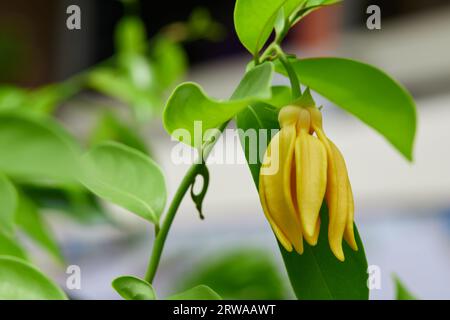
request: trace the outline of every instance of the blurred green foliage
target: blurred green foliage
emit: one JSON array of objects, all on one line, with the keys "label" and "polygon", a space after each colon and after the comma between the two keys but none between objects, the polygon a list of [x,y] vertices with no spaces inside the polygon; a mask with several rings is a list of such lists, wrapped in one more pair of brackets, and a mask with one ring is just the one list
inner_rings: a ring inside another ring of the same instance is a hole
[{"label": "blurred green foliage", "polygon": [[276,300],[288,298],[288,292],[284,280],[280,275],[279,269],[273,260],[271,255],[261,250],[253,249],[241,249],[236,251],[227,252],[204,259],[193,267],[191,273],[184,273],[179,281],[179,291],[185,290],[199,284],[204,284],[216,291],[223,299],[259,299],[263,300],[276,299]]},{"label": "blurred green foliage", "polygon": [[[98,197],[88,190],[77,181],[80,170],[76,161],[85,146],[90,147],[109,141],[118,142],[149,155],[151,150],[142,134],[142,125],[160,117],[166,95],[184,76],[188,67],[188,60],[182,42],[203,39],[217,39],[220,26],[212,20],[207,11],[199,9],[186,21],[172,23],[184,30],[183,37],[174,37],[171,26],[164,28],[153,38],[149,39],[144,25],[139,16],[138,2],[133,0],[123,0],[126,14],[118,23],[115,30],[115,52],[112,57],[79,73],[66,80],[31,89],[12,85],[16,75],[24,66],[20,64],[23,48],[11,33],[0,32],[0,82],[0,173],[19,195],[3,192],[0,198],[0,221],[9,219],[11,226],[8,230],[0,228],[0,254],[26,259],[26,253],[20,246],[17,229],[61,262],[64,258],[58,244],[42,213],[48,210],[63,212],[80,223],[111,222]],[[97,97],[91,99],[92,95],[85,95],[98,110],[92,125],[88,130],[87,141],[80,141],[67,130],[59,120],[59,108],[65,103],[87,90],[123,103],[120,107],[104,109],[104,102],[99,103]]]},{"label": "blurred green foliage", "polygon": [[393,278],[395,284],[396,300],[417,300],[417,299],[406,287],[403,283],[398,276],[394,275]]}]

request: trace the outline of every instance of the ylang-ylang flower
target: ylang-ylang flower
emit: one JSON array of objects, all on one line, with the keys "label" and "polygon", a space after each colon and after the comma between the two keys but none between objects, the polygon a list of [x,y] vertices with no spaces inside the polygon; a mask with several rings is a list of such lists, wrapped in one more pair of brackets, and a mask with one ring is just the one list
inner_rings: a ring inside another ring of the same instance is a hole
[{"label": "ylang-ylang flower", "polygon": [[[280,111],[278,119],[281,129],[272,139],[268,146],[265,154],[259,182],[259,193],[264,212],[278,240],[287,251],[295,251],[302,255],[304,248],[303,239],[311,246],[316,245],[321,227],[328,227],[328,238],[330,249],[339,260],[344,261],[344,255],[341,242],[345,240],[353,250],[358,250],[353,230],[354,204],[352,191],[348,176],[346,165],[342,155],[333,142],[326,136],[322,127],[322,114],[316,106],[306,107],[292,105],[283,107]],[[329,218],[328,226],[321,226],[320,211],[324,198],[328,206]],[[266,169],[272,166],[272,170]]]}]

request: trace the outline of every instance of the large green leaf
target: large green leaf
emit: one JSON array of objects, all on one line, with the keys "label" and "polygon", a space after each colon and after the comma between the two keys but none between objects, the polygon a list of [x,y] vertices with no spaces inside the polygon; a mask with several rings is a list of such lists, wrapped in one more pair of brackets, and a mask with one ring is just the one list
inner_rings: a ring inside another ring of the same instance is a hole
[{"label": "large green leaf", "polygon": [[19,258],[25,260],[27,260],[27,255],[25,251],[19,244],[18,240],[9,236],[6,235],[1,232],[0,233],[0,256],[11,256]]},{"label": "large green leaf", "polygon": [[0,113],[0,170],[9,176],[22,181],[47,184],[52,183],[66,184],[73,182],[73,177],[77,172],[77,146],[70,136],[54,121],[48,118],[37,118],[29,116],[7,113]]},{"label": "large green leaf", "polygon": [[62,254],[52,232],[34,203],[22,193],[19,193],[18,204],[15,215],[16,223],[22,231],[40,246],[51,254],[56,259],[60,262],[64,261]]},{"label": "large green leaf", "polygon": [[113,280],[112,285],[115,290],[126,300],[156,300],[156,294],[151,284],[143,280],[133,276],[122,276]]},{"label": "large green leaf", "polygon": [[147,220],[157,224],[164,208],[166,200],[166,188],[163,174],[157,164],[144,154],[136,150],[116,142],[105,142],[91,149],[83,158],[83,173],[81,177],[81,182],[95,194],[105,199],[125,208]]},{"label": "large green leaf", "polygon": [[[169,134],[173,134],[175,131],[180,129],[189,134],[188,141],[181,136],[176,135],[178,139],[187,144],[198,147],[203,143],[201,133],[205,135],[208,129],[216,128],[234,116],[252,102],[262,99],[271,99],[271,90],[270,86],[273,74],[273,63],[265,63],[247,72],[234,93],[232,99],[224,101],[216,100],[208,97],[198,85],[193,83],[185,83],[177,87],[169,99],[164,111],[164,125]],[[201,126],[202,132],[198,132],[195,127],[197,121]]]},{"label": "large green leaf", "polygon": [[237,0],[236,3],[234,13],[234,23],[237,34],[241,42],[250,53],[256,56],[268,39],[274,27],[278,12],[286,1],[287,0]]},{"label": "large green leaf", "polygon": [[200,285],[195,287],[184,292],[173,295],[165,299],[168,300],[222,300],[222,298],[213,290],[207,286],[203,285]]},{"label": "large green leaf", "polygon": [[[373,66],[352,60],[339,58],[314,58],[310,59],[298,60],[291,62],[302,83],[308,86],[348,112],[354,115],[381,134],[408,159],[412,161],[413,153],[413,146],[416,129],[416,110],[414,102],[407,90],[386,74]],[[280,67],[280,73],[285,71]]]},{"label": "large green leaf", "polygon": [[13,185],[7,177],[0,173],[0,232],[2,231],[9,234],[13,232],[14,226],[14,214],[17,202],[17,196],[16,191]]},{"label": "large green leaf", "polygon": [[0,300],[66,300],[67,298],[64,292],[51,280],[39,271],[38,269],[24,261],[13,257],[5,256],[0,256]]},{"label": "large green leaf", "polygon": [[[359,251],[355,252],[344,243],[345,262],[339,262],[332,253],[329,247],[327,239],[327,227],[322,227],[318,243],[314,248],[305,243],[305,249],[302,256],[294,252],[290,253],[280,246],[280,248],[293,289],[299,299],[367,299],[369,292],[366,282],[368,277],[367,272],[367,265],[363,245],[356,230],[356,235]],[[266,104],[256,104],[242,111],[237,117],[237,126],[244,131],[251,129],[279,129],[277,118],[277,109]],[[256,186],[258,186],[260,165],[262,157],[258,157],[258,163],[248,163]],[[258,153],[263,155],[268,142],[261,139],[262,135],[258,135]],[[326,226],[328,221],[328,213],[325,205],[321,211],[322,226]],[[256,146],[243,142],[247,161],[250,157],[250,152],[257,152],[249,148]]]}]

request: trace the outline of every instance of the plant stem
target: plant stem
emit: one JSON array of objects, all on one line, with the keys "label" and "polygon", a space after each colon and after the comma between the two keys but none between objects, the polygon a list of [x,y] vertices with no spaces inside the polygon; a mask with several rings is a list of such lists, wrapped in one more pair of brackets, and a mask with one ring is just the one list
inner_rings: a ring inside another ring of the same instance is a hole
[{"label": "plant stem", "polygon": [[[282,49],[279,44],[274,42],[274,43],[270,44],[267,48],[263,53],[261,57],[260,61],[263,62],[268,59],[272,59],[279,58],[289,77],[292,89],[292,96],[294,100],[298,99],[302,95],[300,83],[297,75],[286,55]],[[275,52],[275,56],[270,56]]]},{"label": "plant stem", "polygon": [[[181,202],[191,186],[204,163],[196,163],[191,166],[184,177],[178,188],[170,205],[160,229],[155,238],[145,277],[146,282],[152,283],[156,274],[164,247],[166,239]],[[213,148],[218,139],[218,136],[215,140],[205,146],[203,152],[203,161],[205,161]],[[228,120],[218,128],[221,134],[228,124]]]},{"label": "plant stem", "polygon": [[292,95],[293,99],[298,99],[302,94],[299,80],[297,75],[290,62],[284,53],[279,46],[274,46],[277,51],[280,60],[287,73],[290,80],[292,91]]},{"label": "plant stem", "polygon": [[169,208],[163,223],[156,237],[153,245],[152,252],[145,277],[145,280],[152,283],[156,273],[167,236],[177,211],[182,200],[184,196],[189,189],[197,174],[199,165],[197,164],[191,166],[181,182]]}]

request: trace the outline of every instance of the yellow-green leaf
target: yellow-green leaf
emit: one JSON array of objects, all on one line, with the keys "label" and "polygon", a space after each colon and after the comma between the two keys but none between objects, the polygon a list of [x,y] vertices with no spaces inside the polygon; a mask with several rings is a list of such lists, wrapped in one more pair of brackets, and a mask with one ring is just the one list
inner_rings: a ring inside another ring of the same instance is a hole
[{"label": "yellow-green leaf", "polygon": [[[413,147],[416,129],[416,108],[412,97],[404,87],[381,70],[367,64],[347,59],[337,58],[311,58],[313,59],[295,60],[291,62],[301,82],[320,94],[343,109],[352,114],[384,136],[395,148],[409,160],[413,159]],[[284,73],[281,67],[279,70]]]},{"label": "yellow-green leaf", "polygon": [[0,230],[8,234],[12,234],[14,227],[14,213],[16,208],[17,202],[17,194],[15,189],[13,185],[7,177],[0,173]]},{"label": "yellow-green leaf", "polygon": [[66,300],[67,297],[63,291],[51,280],[35,267],[28,263],[18,258],[7,256],[0,256],[0,300]]},{"label": "yellow-green leaf", "polygon": [[274,28],[278,12],[286,1],[287,0],[237,0],[236,3],[234,13],[234,23],[237,34],[241,42],[252,55],[257,55],[268,39]]},{"label": "yellow-green leaf", "polygon": [[163,118],[165,128],[169,134],[173,135],[180,140],[184,140],[176,132],[176,130],[182,130],[184,135],[189,135],[189,141],[181,141],[192,146],[200,147],[203,142],[207,130],[215,128],[232,118],[239,112],[252,102],[259,100],[267,100],[271,98],[272,94],[270,87],[274,70],[272,63],[265,63],[251,69],[244,77],[230,100],[219,100],[208,97],[198,85],[193,83],[184,83],[177,87],[169,99],[165,108]]},{"label": "yellow-green leaf", "polygon": [[153,223],[157,223],[165,205],[167,195],[164,177],[158,165],[146,155],[136,150],[119,143],[110,141],[102,143],[88,151],[83,157],[82,163],[83,167],[83,173],[81,177],[81,181],[87,188],[100,197],[104,199],[112,202],[132,212]]},{"label": "yellow-green leaf", "polygon": [[143,280],[133,276],[122,276],[113,280],[112,285],[115,290],[126,300],[156,300],[156,294],[151,284]]}]

